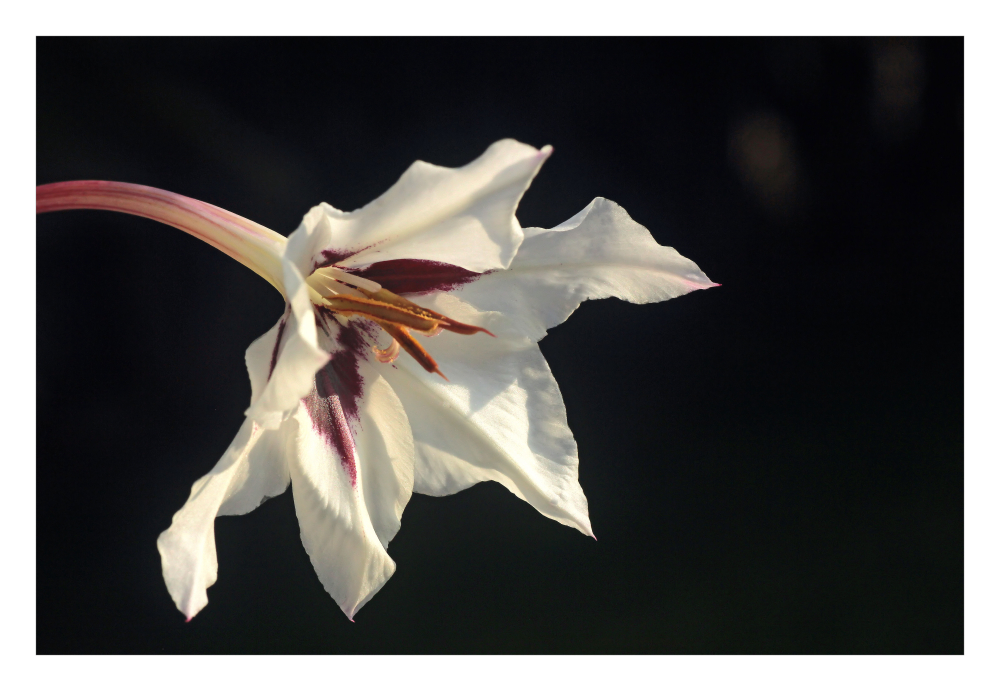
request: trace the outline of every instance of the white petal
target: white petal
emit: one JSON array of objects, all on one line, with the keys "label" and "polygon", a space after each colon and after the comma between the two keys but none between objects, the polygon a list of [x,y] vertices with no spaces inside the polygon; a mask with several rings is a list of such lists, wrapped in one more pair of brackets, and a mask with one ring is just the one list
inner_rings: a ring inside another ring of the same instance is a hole
[{"label": "white petal", "polygon": [[525,240],[508,270],[489,273],[458,289],[454,294],[482,310],[500,311],[515,322],[515,328],[537,341],[545,335],[546,330],[564,321],[584,300],[616,297],[635,303],[657,302],[716,285],[710,281],[694,262],[683,257],[672,248],[658,245],[647,229],[631,219],[622,207],[606,199],[598,198],[573,218],[550,230],[534,228],[525,229]]},{"label": "white petal", "polygon": [[395,570],[395,565],[384,549],[399,528],[401,514],[411,494],[413,478],[413,444],[406,415],[396,395],[370,364],[363,361],[359,364],[366,391],[358,406],[358,420],[352,423],[347,421],[338,397],[306,399],[294,416],[297,426],[295,459],[290,463],[294,499],[304,545],[322,584],[350,619],[378,591]]},{"label": "white petal", "polygon": [[379,336],[385,336],[377,326],[362,318],[344,319],[343,324],[328,311],[317,314],[317,324],[320,329],[320,347],[330,353],[330,360],[315,376],[320,394],[336,393],[340,398],[359,458],[359,466],[367,511],[382,545],[386,547],[399,529],[402,512],[412,493],[413,475],[413,443],[410,427],[405,411],[391,388],[381,376],[385,366],[374,363]]},{"label": "white petal", "polygon": [[365,505],[374,529],[383,547],[387,548],[389,543],[399,530],[402,513],[412,494],[414,471],[414,446],[410,423],[398,397],[384,378],[369,376],[360,408],[360,429],[355,435],[355,443],[358,451]]},{"label": "white petal", "polygon": [[194,484],[188,501],[174,516],[170,527],[158,537],[157,546],[160,553],[164,578],[169,592],[179,610],[190,619],[207,604],[207,588],[216,582],[217,562],[214,537],[214,521],[217,515],[240,514],[253,510],[266,498],[282,493],[287,487],[289,479],[286,463],[286,438],[283,430],[265,431],[247,418],[234,440],[213,470]]},{"label": "white petal", "polygon": [[483,326],[498,334],[496,340],[483,334],[463,336],[447,332],[426,342],[427,349],[438,361],[449,381],[427,373],[409,358],[402,357],[383,373],[403,404],[412,426],[416,455],[414,492],[439,496],[454,493],[482,480],[496,480],[548,517],[592,535],[586,499],[579,484],[577,447],[566,420],[566,411],[557,385],[536,343],[505,331],[502,315],[478,312],[448,295],[440,294],[420,300],[420,304],[467,323]]},{"label": "white petal", "polygon": [[478,272],[509,266],[524,236],[514,214],[520,199],[551,150],[548,146],[540,151],[512,140],[502,140],[491,145],[482,156],[466,166],[453,169],[416,161],[385,194],[361,209],[347,214],[324,204],[331,226],[333,248],[353,255],[337,264],[352,267],[394,259],[420,259],[449,263]]},{"label": "white petal", "polygon": [[279,353],[275,346],[280,336],[284,341],[284,331],[287,325],[289,309],[286,304],[286,312],[270,330],[255,340],[248,348],[245,354],[245,360],[251,384],[251,404],[258,400],[263,392],[271,374],[272,369],[276,364]]},{"label": "white petal", "polygon": [[309,277],[314,269],[315,259],[320,255],[322,251],[329,248],[333,242],[331,220],[328,210],[333,208],[326,204],[321,204],[312,208],[305,215],[299,227],[289,236],[283,259],[293,264],[302,276]]},{"label": "white petal", "polygon": [[275,430],[298,406],[299,400],[312,390],[314,374],[329,360],[329,354],[318,346],[315,318],[306,283],[293,261],[283,260],[284,282],[288,306],[280,322],[250,346],[246,355],[253,393],[250,406],[245,414],[263,427]]}]

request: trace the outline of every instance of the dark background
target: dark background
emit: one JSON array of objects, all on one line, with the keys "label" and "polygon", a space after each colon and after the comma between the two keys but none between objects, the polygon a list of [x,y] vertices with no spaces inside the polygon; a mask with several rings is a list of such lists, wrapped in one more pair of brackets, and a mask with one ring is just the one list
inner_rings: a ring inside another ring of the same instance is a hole
[{"label": "dark background", "polygon": [[543,517],[498,485],[488,482],[448,498],[413,497],[389,551],[399,570],[351,624],[321,587],[300,542],[290,491],[245,516],[220,518],[216,526],[220,576],[205,609],[187,625],[163,586],[155,540],[235,435],[250,395],[242,354],[281,315],[281,297],[252,272],[194,238],[144,219],[91,210],[38,217],[37,648],[38,653],[214,652],[459,653],[957,653],[963,652],[963,433],[962,429],[963,49],[962,39],[533,39],[279,40],[39,39],[37,45],[37,182],[103,178],[152,185],[216,204],[286,234],[320,201],[353,210],[384,192],[414,159],[463,166],[500,137],[556,148],[517,211],[522,225],[552,227],[602,195],[618,202],[659,240],[693,259],[721,287],[657,305],[635,306],[612,300],[588,303],[540,344],[562,389],[580,452],[580,473],[598,542]]}]

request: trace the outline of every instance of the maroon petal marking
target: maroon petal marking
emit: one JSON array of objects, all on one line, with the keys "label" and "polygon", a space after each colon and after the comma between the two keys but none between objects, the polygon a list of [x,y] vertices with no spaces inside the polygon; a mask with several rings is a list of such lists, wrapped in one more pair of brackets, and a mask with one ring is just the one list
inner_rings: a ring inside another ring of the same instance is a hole
[{"label": "maroon petal marking", "polygon": [[[337,454],[354,487],[357,481],[357,454],[350,422],[360,425],[359,402],[362,395],[364,382],[359,365],[360,359],[367,357],[368,343],[362,324],[353,322],[338,330],[337,342],[343,347],[332,354],[328,363],[315,374],[315,391],[303,399],[315,430]],[[317,308],[318,322],[332,319],[332,312]]]},{"label": "maroon petal marking", "polygon": [[338,396],[334,395],[323,397],[314,392],[303,399],[305,405],[316,431],[323,437],[327,444],[335,449],[340,459],[342,465],[350,480],[352,487],[357,487],[357,454],[352,432],[348,424]]},{"label": "maroon petal marking", "polygon": [[280,347],[290,311],[290,307],[286,307],[286,311],[280,322],[274,347],[272,352],[269,371],[267,379],[269,381],[277,363],[279,357]]},{"label": "maroon petal marking", "polygon": [[[332,321],[336,323],[333,317],[333,313],[327,310],[314,306],[314,313],[316,316],[316,325],[324,334],[329,339],[333,339],[332,333],[330,329],[331,324],[329,323]],[[337,324],[338,330],[339,328],[339,324]]]},{"label": "maroon petal marking", "polygon": [[[347,326],[340,328],[337,334],[337,342],[343,347],[332,354],[328,363],[315,374],[317,393],[322,397],[335,395],[340,398],[345,415],[353,421],[359,420],[359,411],[358,404],[363,393],[363,378],[360,373],[359,361],[367,356],[367,340],[359,324],[349,322]],[[324,312],[328,310],[316,310]]]},{"label": "maroon petal marking", "polygon": [[332,266],[338,262],[341,262],[348,258],[356,254],[361,250],[337,250],[323,250],[316,259],[316,266],[313,267],[313,271],[329,266]]},{"label": "maroon petal marking", "polygon": [[455,265],[435,261],[414,259],[398,259],[377,262],[360,269],[341,268],[354,274],[377,282],[385,289],[397,294],[419,294],[437,291],[452,291],[484,274],[471,271]]}]

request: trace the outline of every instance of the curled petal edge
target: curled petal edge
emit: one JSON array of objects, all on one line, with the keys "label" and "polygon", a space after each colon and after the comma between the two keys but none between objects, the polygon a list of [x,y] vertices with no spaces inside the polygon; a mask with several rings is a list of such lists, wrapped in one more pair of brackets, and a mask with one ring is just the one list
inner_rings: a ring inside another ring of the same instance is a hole
[{"label": "curled petal edge", "polygon": [[213,524],[217,516],[242,514],[251,511],[267,498],[283,493],[289,482],[285,449],[286,441],[281,431],[267,431],[247,418],[226,452],[211,471],[194,483],[188,501],[174,514],[170,527],[160,535],[157,541],[165,584],[177,608],[190,620],[208,603],[207,588],[216,583],[218,568]]}]

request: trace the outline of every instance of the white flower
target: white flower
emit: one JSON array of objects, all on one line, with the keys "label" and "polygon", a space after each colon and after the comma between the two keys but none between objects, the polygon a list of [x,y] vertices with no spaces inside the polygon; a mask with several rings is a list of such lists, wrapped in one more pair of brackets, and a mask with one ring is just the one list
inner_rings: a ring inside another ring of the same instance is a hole
[{"label": "white flower", "polygon": [[[386,550],[412,492],[443,497],[485,480],[496,480],[548,517],[592,536],[586,498],[578,482],[577,449],[558,387],[537,345],[548,329],[564,321],[583,300],[615,296],[638,304],[659,301],[715,285],[690,260],[659,244],[619,206],[600,197],[571,219],[553,229],[521,228],[514,215],[516,205],[550,152],[504,139],[464,168],[448,169],[417,161],[387,193],[363,208],[347,214],[324,204],[314,207],[284,245],[272,235],[252,240],[254,252],[268,245],[281,264],[258,256],[252,263],[222,240],[209,240],[264,275],[286,295],[286,311],[277,324],[246,350],[253,397],[240,432],[213,470],[194,484],[190,497],[158,540],[166,584],[178,608],[190,619],[207,603],[206,589],[216,581],[215,516],[247,513],[291,484],[303,542],[322,583],[350,619],[380,589],[396,569]],[[412,333],[436,337],[418,341]]]}]

